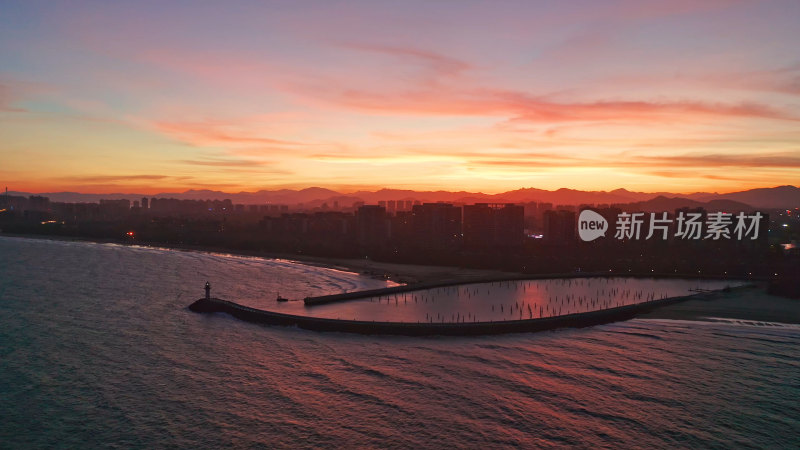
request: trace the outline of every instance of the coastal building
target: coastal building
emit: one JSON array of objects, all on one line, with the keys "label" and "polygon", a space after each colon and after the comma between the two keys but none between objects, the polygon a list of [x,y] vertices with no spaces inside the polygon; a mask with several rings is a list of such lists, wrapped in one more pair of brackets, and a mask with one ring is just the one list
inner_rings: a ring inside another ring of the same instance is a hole
[{"label": "coastal building", "polygon": [[461,229],[462,212],[461,208],[447,203],[423,203],[425,204],[412,206],[411,219],[412,237],[414,245],[432,248],[453,247],[458,245],[461,240]]},{"label": "coastal building", "polygon": [[572,211],[562,209],[560,210],[546,210],[543,215],[544,235],[545,241],[552,244],[565,244],[575,242],[576,238],[576,213]]},{"label": "coastal building", "polygon": [[390,227],[385,207],[377,205],[363,205],[358,208],[356,212],[356,240],[359,245],[366,248],[378,248],[385,245],[390,235]]},{"label": "coastal building", "polygon": [[505,204],[478,203],[464,206],[463,227],[464,245],[471,248],[492,247],[514,247],[521,246],[524,241],[524,206],[509,203]]},{"label": "coastal building", "polygon": [[99,202],[99,209],[100,215],[107,219],[115,219],[125,217],[130,213],[131,205],[130,200],[124,199],[115,200],[101,199]]}]

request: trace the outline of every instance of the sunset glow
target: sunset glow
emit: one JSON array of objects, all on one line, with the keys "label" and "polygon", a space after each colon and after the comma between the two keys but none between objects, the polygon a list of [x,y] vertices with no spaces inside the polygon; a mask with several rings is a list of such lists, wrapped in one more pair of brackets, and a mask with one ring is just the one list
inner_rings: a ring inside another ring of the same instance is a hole
[{"label": "sunset glow", "polygon": [[649,192],[735,191],[800,181],[800,1],[631,1],[607,2],[343,2],[148,2],[6,2],[0,20],[0,182],[17,191],[137,192],[146,194],[191,189],[215,189],[230,192],[321,186],[342,190],[383,187],[498,192],[520,188],[607,190],[619,188]]}]

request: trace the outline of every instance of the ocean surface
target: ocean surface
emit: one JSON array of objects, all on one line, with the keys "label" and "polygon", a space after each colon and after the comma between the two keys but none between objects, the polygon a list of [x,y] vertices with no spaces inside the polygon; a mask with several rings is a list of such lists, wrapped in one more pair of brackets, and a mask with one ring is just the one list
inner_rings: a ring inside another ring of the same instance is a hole
[{"label": "ocean surface", "polygon": [[294,263],[218,254],[140,248],[115,245],[0,237],[0,448],[324,447],[489,448],[513,447],[797,448],[800,443],[800,327],[789,325],[740,322],[693,322],[639,319],[595,327],[487,337],[381,337],[309,331],[244,323],[224,314],[194,314],[185,307],[203,295],[203,282],[211,280],[213,295],[235,301],[273,299],[279,293],[290,298],[385,286],[384,282],[345,272]]}]

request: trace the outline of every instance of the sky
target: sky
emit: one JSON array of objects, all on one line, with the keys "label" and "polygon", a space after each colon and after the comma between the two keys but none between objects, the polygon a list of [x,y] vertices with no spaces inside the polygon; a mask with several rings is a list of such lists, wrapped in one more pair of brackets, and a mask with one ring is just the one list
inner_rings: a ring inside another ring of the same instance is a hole
[{"label": "sky", "polygon": [[800,183],[800,1],[650,0],[598,1],[238,1],[0,1],[0,183],[11,190],[33,192],[144,193],[205,189],[233,192],[318,186],[345,191],[382,188],[500,192],[521,188],[603,190],[622,188],[646,192],[725,192]]}]

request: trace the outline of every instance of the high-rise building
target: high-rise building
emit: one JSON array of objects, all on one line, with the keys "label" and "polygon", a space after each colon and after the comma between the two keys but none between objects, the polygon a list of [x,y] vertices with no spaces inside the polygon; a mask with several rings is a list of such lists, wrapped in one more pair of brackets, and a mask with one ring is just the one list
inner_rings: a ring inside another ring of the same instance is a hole
[{"label": "high-rise building", "polygon": [[483,247],[510,247],[521,246],[524,241],[524,206],[512,204],[499,204],[479,203],[477,204],[464,206],[464,218],[463,222],[464,242],[465,246],[474,248]]},{"label": "high-rise building", "polygon": [[115,219],[125,217],[130,213],[131,203],[128,199],[111,200],[105,199],[101,199],[99,202],[99,213],[106,219]]},{"label": "high-rise building", "polygon": [[543,215],[544,229],[544,237],[547,242],[559,244],[570,243],[574,242],[576,238],[576,216],[575,212],[566,210],[560,210],[556,211],[550,210],[546,210]]},{"label": "high-rise building", "polygon": [[458,245],[461,240],[461,208],[445,203],[423,203],[425,204],[412,206],[412,214],[411,221],[413,240],[416,245],[428,247],[452,247]]},{"label": "high-rise building", "polygon": [[359,245],[369,248],[377,248],[386,244],[390,235],[389,230],[389,224],[385,207],[376,205],[363,205],[358,208],[356,212],[356,238]]}]

